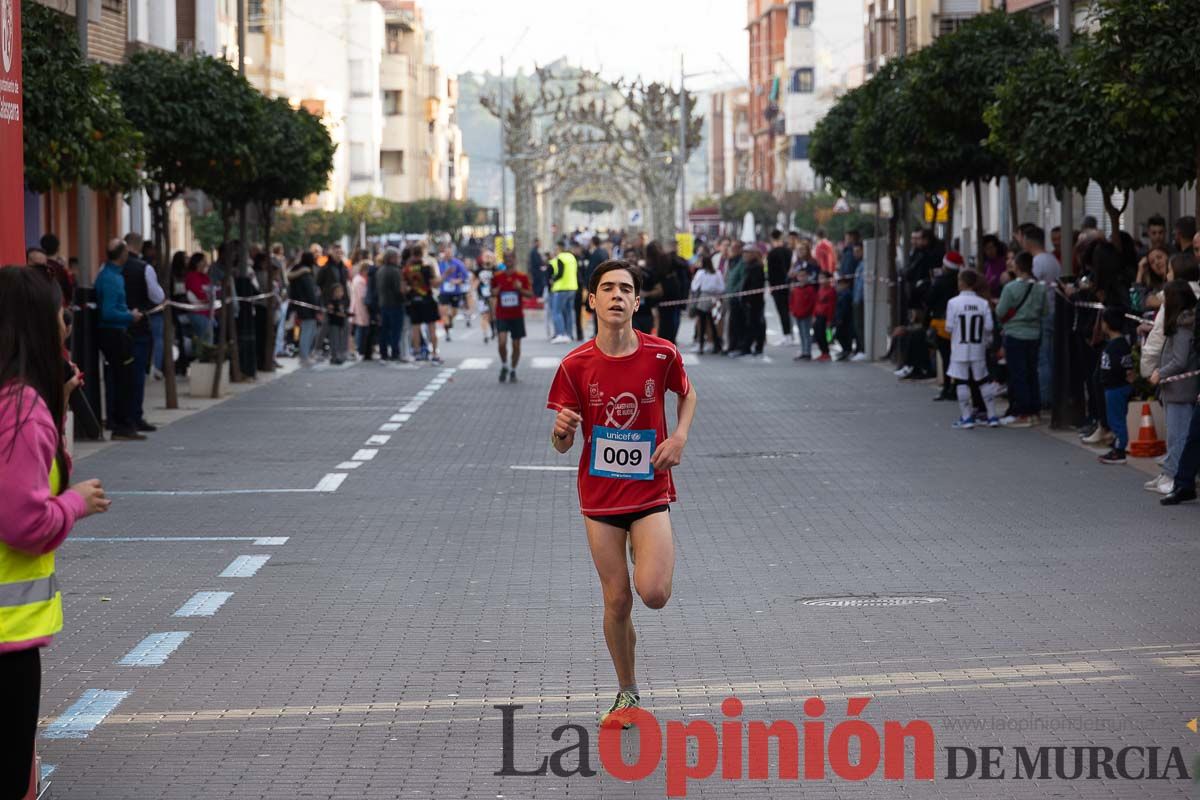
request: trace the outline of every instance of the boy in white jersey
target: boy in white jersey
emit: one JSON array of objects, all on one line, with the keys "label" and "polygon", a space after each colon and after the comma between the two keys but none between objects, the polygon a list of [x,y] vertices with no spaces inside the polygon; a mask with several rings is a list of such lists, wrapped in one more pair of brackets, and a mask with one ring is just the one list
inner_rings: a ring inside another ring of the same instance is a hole
[{"label": "boy in white jersey", "polygon": [[995,399],[998,388],[989,373],[986,358],[987,348],[993,333],[993,316],[989,303],[978,296],[974,290],[980,280],[977,272],[962,269],[958,278],[959,294],[950,300],[947,304],[945,329],[951,340],[951,356],[947,373],[956,383],[961,418],[952,426],[960,430],[974,428],[974,414],[970,388],[973,383],[978,385],[986,407],[989,427],[998,427],[1000,423],[995,408]]}]

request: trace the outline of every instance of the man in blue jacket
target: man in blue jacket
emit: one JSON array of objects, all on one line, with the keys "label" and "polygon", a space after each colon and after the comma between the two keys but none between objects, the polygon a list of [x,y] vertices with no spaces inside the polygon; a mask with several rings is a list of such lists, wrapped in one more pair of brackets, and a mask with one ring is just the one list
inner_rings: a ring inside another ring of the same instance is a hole
[{"label": "man in blue jacket", "polygon": [[96,297],[99,308],[98,336],[100,349],[105,361],[106,411],[114,440],[145,440],[145,436],[137,431],[134,406],[134,385],[132,341],[128,332],[130,325],[140,321],[143,316],[140,310],[130,310],[127,305],[123,268],[129,257],[126,245],[121,239],[114,239],[108,243],[105,262],[95,282]]}]

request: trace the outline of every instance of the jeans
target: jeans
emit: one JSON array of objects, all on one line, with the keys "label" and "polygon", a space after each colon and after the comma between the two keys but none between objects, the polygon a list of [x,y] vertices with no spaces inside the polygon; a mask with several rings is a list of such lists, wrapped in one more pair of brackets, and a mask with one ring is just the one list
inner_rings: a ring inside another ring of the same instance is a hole
[{"label": "jeans", "polygon": [[288,310],[289,302],[284,300],[279,310],[279,316],[276,327],[275,348],[275,356],[283,356],[285,352],[286,332],[287,328]]},{"label": "jeans", "polygon": [[865,353],[865,308],[864,303],[859,302],[853,304],[853,314],[856,345],[855,352],[861,354]]},{"label": "jeans", "polygon": [[1169,402],[1165,404],[1167,432],[1167,458],[1162,468],[1163,474],[1174,475],[1180,463],[1183,450],[1188,437],[1188,431],[1191,419],[1196,408],[1196,403],[1179,403]]},{"label": "jeans", "polygon": [[192,336],[208,344],[213,344],[213,328],[212,319],[208,316],[193,313],[188,315],[191,323]]},{"label": "jeans", "polygon": [[1041,345],[1038,352],[1037,371],[1041,402],[1048,408],[1052,400],[1053,392],[1054,340],[1054,332],[1053,295],[1050,299],[1051,313],[1042,318],[1042,330]]},{"label": "jeans", "polygon": [[133,344],[132,349],[133,360],[132,369],[131,404],[132,408],[131,413],[135,424],[144,422],[144,394],[147,375],[147,370],[153,347],[153,338],[144,334],[139,334],[132,337]]},{"label": "jeans", "polygon": [[311,360],[312,354],[317,332],[317,323],[315,319],[301,319],[300,326],[299,354],[302,362],[307,362]]},{"label": "jeans", "polygon": [[571,320],[575,295],[575,291],[556,291],[551,293],[551,301],[555,336],[564,336],[571,337],[575,327]]},{"label": "jeans", "polygon": [[163,313],[170,313],[169,309],[166,311],[150,315],[149,320],[153,342],[152,361],[154,368],[161,372],[163,367],[164,347],[164,324]]},{"label": "jeans", "polygon": [[1039,346],[1039,340],[1027,340],[1004,336],[1004,346],[1009,374],[1010,415],[1022,416],[1037,415],[1040,411],[1040,396],[1037,370]]},{"label": "jeans", "polygon": [[1129,398],[1133,388],[1127,385],[1119,387],[1105,389],[1105,396],[1106,408],[1109,430],[1115,435],[1114,449],[1124,451],[1128,444],[1127,414]]},{"label": "jeans", "polygon": [[812,330],[812,316],[802,318],[796,317],[794,319],[796,328],[799,332],[800,348],[800,354],[803,356],[811,356],[811,352],[813,343]]},{"label": "jeans", "polygon": [[367,359],[368,354],[368,347],[370,339],[370,326],[355,326],[353,334],[355,347],[361,358]]},{"label": "jeans", "polygon": [[382,359],[397,359],[401,358],[400,347],[401,335],[403,331],[403,324],[405,316],[405,310],[403,306],[383,307],[381,311],[381,330],[380,353]]}]

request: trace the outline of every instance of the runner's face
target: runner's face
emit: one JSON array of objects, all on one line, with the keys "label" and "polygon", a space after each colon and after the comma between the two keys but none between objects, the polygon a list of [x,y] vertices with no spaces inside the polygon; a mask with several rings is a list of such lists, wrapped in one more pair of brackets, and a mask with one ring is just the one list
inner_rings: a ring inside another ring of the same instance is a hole
[{"label": "runner's face", "polygon": [[630,324],[634,312],[640,304],[640,299],[635,292],[633,278],[627,270],[617,269],[606,273],[602,276],[595,292],[589,296],[589,306],[597,313],[597,318],[601,323],[619,327]]}]

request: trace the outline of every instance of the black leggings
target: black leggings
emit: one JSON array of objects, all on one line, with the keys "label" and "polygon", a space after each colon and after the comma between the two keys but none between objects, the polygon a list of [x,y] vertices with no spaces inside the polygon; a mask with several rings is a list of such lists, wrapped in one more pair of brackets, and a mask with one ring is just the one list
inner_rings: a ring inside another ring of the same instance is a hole
[{"label": "black leggings", "polygon": [[29,790],[39,709],[40,683],[40,655],[37,647],[24,650],[0,654],[0,686],[4,686],[0,709],[0,800],[20,800]]}]

